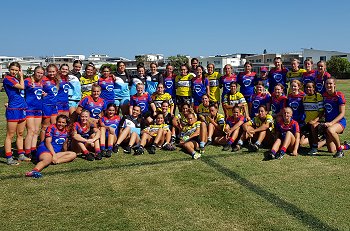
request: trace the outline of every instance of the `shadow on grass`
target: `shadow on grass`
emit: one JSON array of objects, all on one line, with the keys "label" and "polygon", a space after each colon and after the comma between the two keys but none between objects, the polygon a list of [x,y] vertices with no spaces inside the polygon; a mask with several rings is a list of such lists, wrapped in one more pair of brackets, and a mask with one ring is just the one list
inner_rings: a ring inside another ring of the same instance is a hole
[{"label": "shadow on grass", "polygon": [[320,230],[338,230],[321,221],[321,220],[316,217],[302,210],[296,206],[282,199],[276,195],[263,189],[263,188],[255,184],[244,178],[237,173],[221,165],[214,161],[214,158],[203,157],[202,161],[222,174],[228,177],[237,182],[242,186],[253,192],[266,200],[277,207],[281,208],[288,214],[293,216],[299,220],[304,224],[313,229]]}]

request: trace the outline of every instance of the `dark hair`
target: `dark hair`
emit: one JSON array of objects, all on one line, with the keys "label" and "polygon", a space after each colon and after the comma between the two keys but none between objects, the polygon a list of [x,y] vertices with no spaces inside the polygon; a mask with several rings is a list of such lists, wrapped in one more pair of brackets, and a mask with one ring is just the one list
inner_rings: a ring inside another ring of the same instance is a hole
[{"label": "dark hair", "polygon": [[218,109],[218,107],[216,103],[210,103],[209,108],[214,107],[217,109]]},{"label": "dark hair", "polygon": [[239,109],[240,112],[241,108],[237,105],[235,105],[232,109],[232,111],[236,109]]},{"label": "dark hair", "polygon": [[265,111],[267,111],[267,109],[266,105],[261,105],[257,108],[260,109],[261,107],[264,108]]},{"label": "dark hair", "polygon": [[150,68],[152,65],[156,65],[154,66],[158,67],[158,64],[155,62],[151,62],[150,64]]},{"label": "dark hair", "polygon": [[74,67],[75,64],[79,64],[82,65],[82,61],[80,60],[74,60],[73,65]]},{"label": "dark hair", "polygon": [[190,62],[191,62],[192,65],[193,61],[195,61],[199,62],[198,58],[192,58]]},{"label": "dark hair", "polygon": [[237,86],[237,82],[233,81],[230,83],[230,88],[231,86],[232,85],[233,85]]},{"label": "dark hair", "polygon": [[264,86],[264,83],[262,81],[257,81],[255,84],[255,86],[261,85],[259,86]]},{"label": "dark hair", "polygon": [[9,65],[9,70],[12,66],[19,67],[17,68],[21,69],[21,64],[20,66],[19,62],[11,62]]},{"label": "dark hair", "polygon": [[117,112],[117,108],[116,104],[112,103],[109,103],[106,108],[106,110],[110,108],[110,107],[114,107]]},{"label": "dark hair", "polygon": [[50,68],[55,68],[56,72],[57,72],[55,77],[54,78],[55,83],[57,88],[59,88],[60,78],[58,71],[59,71],[57,66],[55,64],[51,63],[52,64],[49,64],[46,68],[47,73]]},{"label": "dark hair", "polygon": [[246,65],[250,65],[252,68],[252,65],[253,67],[252,62],[248,61],[246,63],[245,61],[244,67],[246,67]]},{"label": "dark hair", "polygon": [[67,125],[68,125],[70,121],[69,122],[69,117],[63,114],[59,114],[56,118],[56,123],[57,123],[59,119],[65,119],[67,123]]}]

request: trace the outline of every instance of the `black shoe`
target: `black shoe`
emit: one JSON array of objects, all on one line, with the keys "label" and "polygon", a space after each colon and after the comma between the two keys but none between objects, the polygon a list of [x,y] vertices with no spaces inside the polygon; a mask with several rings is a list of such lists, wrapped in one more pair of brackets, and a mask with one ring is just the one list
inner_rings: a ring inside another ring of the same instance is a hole
[{"label": "black shoe", "polygon": [[342,158],[344,156],[344,152],[342,151],[338,151],[332,156],[335,158]]},{"label": "black shoe", "polygon": [[95,159],[98,160],[102,160],[102,153],[100,152],[95,154]]},{"label": "black shoe", "polygon": [[272,151],[267,155],[269,155],[271,159],[276,159],[276,153],[275,155]]},{"label": "black shoe", "polygon": [[105,154],[106,159],[107,158],[110,158],[112,156],[112,152],[114,151],[111,150],[107,150]]},{"label": "black shoe", "polygon": [[176,141],[176,138],[177,137],[173,136],[171,138],[171,142],[173,145]]},{"label": "black shoe", "polygon": [[119,145],[116,144],[113,148],[113,152],[116,153],[118,153],[119,149]]},{"label": "black shoe", "polygon": [[272,154],[271,152],[267,153],[264,153],[264,157],[263,161],[268,161],[273,159]]},{"label": "black shoe", "polygon": [[249,146],[249,151],[256,152],[259,150],[259,146],[256,144],[252,144],[252,142]]},{"label": "black shoe", "polygon": [[223,147],[222,151],[227,151],[231,148],[231,144],[225,144]]},{"label": "black shoe", "polygon": [[149,148],[149,151],[148,149],[149,154],[155,154],[156,152],[156,147],[157,146],[153,145]]},{"label": "black shoe", "polygon": [[106,150],[102,150],[101,153],[102,157],[106,157],[106,153],[107,151]]},{"label": "black shoe", "polygon": [[144,150],[143,147],[139,147],[135,149],[134,150],[134,155],[143,155],[144,154]]},{"label": "black shoe", "polygon": [[212,141],[210,140],[208,140],[205,146],[208,146],[212,144]]},{"label": "black shoe", "polygon": [[93,153],[88,153],[86,156],[86,160],[90,161],[94,161],[95,159],[95,158]]},{"label": "black shoe", "polygon": [[279,151],[276,155],[275,158],[280,160],[283,159],[283,158],[285,154],[283,151]]},{"label": "black shoe", "polygon": [[128,146],[124,149],[124,153],[129,154],[131,153],[131,148],[132,147]]},{"label": "black shoe", "polygon": [[241,149],[241,145],[237,144],[236,146],[232,148],[232,152],[236,152],[240,150]]}]

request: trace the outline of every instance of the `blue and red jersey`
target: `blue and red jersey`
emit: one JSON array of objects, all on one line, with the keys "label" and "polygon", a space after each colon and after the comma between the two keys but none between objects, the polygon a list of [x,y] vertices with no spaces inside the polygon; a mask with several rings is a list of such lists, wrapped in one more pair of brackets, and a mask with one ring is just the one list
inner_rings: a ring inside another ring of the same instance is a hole
[{"label": "blue and red jersey", "polygon": [[93,130],[95,126],[92,124],[88,124],[88,126],[83,127],[79,122],[75,122],[74,125],[74,131],[82,137],[86,139],[88,139],[89,138],[92,133],[93,135]]},{"label": "blue and red jersey", "polygon": [[24,97],[24,91],[14,87],[17,84],[19,84],[19,80],[12,76],[8,75],[4,78],[3,82],[3,86],[5,90],[8,97],[8,108],[13,109],[25,109],[27,106]]},{"label": "blue and red jersey", "polygon": [[194,101],[198,103],[199,101],[199,104],[195,106],[198,106],[202,100],[202,96],[206,94],[207,94],[207,87],[209,86],[209,82],[207,78],[201,77],[202,78],[195,77],[191,79],[192,83],[192,97]]},{"label": "blue and red jersey", "polygon": [[280,70],[276,70],[275,68],[270,70],[268,75],[269,85],[269,93],[270,91],[271,95],[274,90],[275,86],[279,83],[281,83],[284,87],[285,90],[283,91],[287,92],[287,83],[286,77],[288,70],[289,69],[284,68]]},{"label": "blue and red jersey", "polygon": [[240,91],[244,96],[246,99],[251,96],[254,92],[254,86],[255,82],[256,74],[255,72],[251,72],[250,74],[246,74],[245,72],[242,72],[238,74],[237,78],[237,82],[240,86]]},{"label": "blue and red jersey", "polygon": [[101,118],[100,119],[100,124],[104,124],[107,127],[111,127],[115,129],[115,133],[118,137],[119,130],[119,126],[121,119],[119,115],[116,115],[110,118],[106,118],[108,117],[104,116]]},{"label": "blue and red jersey", "polygon": [[[252,95],[251,96],[249,102],[250,102],[252,106],[251,107],[250,115],[252,118],[255,117],[258,112],[259,107],[262,105],[263,105],[267,106],[268,102],[269,104],[271,100],[271,96],[268,92],[264,93],[266,92],[262,93],[256,93]],[[268,108],[267,110],[269,110]]]},{"label": "blue and red jersey", "polygon": [[[46,130],[45,135],[45,139],[49,137],[53,138],[52,139],[51,144],[52,145],[54,150],[56,153],[62,151],[63,146],[67,139],[69,135],[68,131],[66,129],[60,130],[56,127],[56,124],[51,124]],[[46,147],[45,140],[39,144],[37,152],[38,154],[37,153],[38,157],[41,153],[47,152],[50,152],[48,148]]]},{"label": "blue and red jersey", "polygon": [[320,93],[321,94],[325,93],[326,89],[325,91],[325,83],[328,78],[331,78],[331,75],[327,72],[326,72],[323,74],[322,74],[317,71],[316,74],[315,82],[316,84],[316,91]]},{"label": "blue and red jersey", "polygon": [[275,93],[273,93],[271,97],[271,110],[273,115],[274,115],[278,114],[281,110],[282,109],[287,106],[287,97],[284,95],[282,95],[278,97],[275,96]]},{"label": "blue and red jersey", "polygon": [[175,99],[176,93],[175,83],[175,79],[176,75],[171,75],[173,76],[164,76],[163,78],[164,82],[164,86],[165,90],[164,91],[165,93],[169,93],[172,97],[174,99]]},{"label": "blue and red jersey", "polygon": [[288,105],[293,111],[293,116],[292,118],[298,122],[300,124],[304,124],[305,117],[305,113],[303,101],[303,100],[305,93],[301,91],[296,95],[295,95],[291,93],[288,96]]},{"label": "blue and red jersey", "polygon": [[326,92],[323,95],[323,99],[325,111],[325,122],[330,122],[334,120],[340,113],[340,106],[345,105],[346,101],[344,94],[341,92],[337,91],[332,95],[331,95]]},{"label": "blue and red jersey", "polygon": [[114,102],[115,97],[114,86],[114,80],[112,76],[109,76],[105,78],[104,77],[100,77],[97,82],[98,84],[101,88],[101,93],[100,97],[104,99],[105,101],[110,102]]},{"label": "blue and red jersey", "polygon": [[51,105],[55,105],[57,104],[56,97],[58,93],[58,89],[56,83],[54,79],[51,79],[45,76],[42,78],[43,90],[47,95],[43,97],[43,104]]},{"label": "blue and red jersey", "polygon": [[27,78],[24,80],[25,90],[25,100],[27,104],[28,108],[28,110],[42,110],[42,100],[43,88],[42,83],[41,81],[37,82],[33,81],[32,78]]},{"label": "blue and red jersey", "polygon": [[225,75],[221,76],[220,81],[220,85],[223,89],[222,96],[222,102],[223,100],[224,95],[228,94],[230,91],[230,86],[231,82],[237,82],[237,76],[235,74],[231,74],[233,75],[227,76]]},{"label": "blue and red jersey", "polygon": [[302,75],[301,81],[304,86],[309,82],[315,82],[316,76],[317,74],[315,70],[310,70],[312,71],[303,72]]},{"label": "blue and red jersey", "polygon": [[243,115],[239,115],[239,117],[235,118],[233,116],[229,116],[226,120],[226,124],[228,124],[231,128],[240,121],[244,122],[245,118]]},{"label": "blue and red jersey", "polygon": [[131,95],[130,102],[130,106],[140,106],[141,110],[141,114],[143,114],[147,112],[149,108],[149,103],[151,102],[151,98],[149,94],[146,92],[145,92],[140,96],[136,94],[132,96]]},{"label": "blue and red jersey", "polygon": [[288,131],[289,131],[294,135],[296,135],[296,133],[300,133],[300,130],[298,122],[292,119],[291,120],[288,124],[284,123],[284,122],[283,118],[282,120],[276,122],[277,131],[281,134],[281,135],[283,139]]},{"label": "blue and red jersey", "polygon": [[90,113],[90,117],[95,118],[93,119],[98,119],[101,112],[103,112],[104,109],[105,111],[105,103],[103,99],[99,97],[96,102],[91,96],[86,96],[80,101],[79,106],[80,107],[89,111]]}]

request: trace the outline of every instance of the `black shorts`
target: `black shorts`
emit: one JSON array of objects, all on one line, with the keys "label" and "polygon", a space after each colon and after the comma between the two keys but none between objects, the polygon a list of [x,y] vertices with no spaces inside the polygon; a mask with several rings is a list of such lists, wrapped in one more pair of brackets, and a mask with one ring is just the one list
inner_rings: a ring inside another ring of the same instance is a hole
[{"label": "black shorts", "polygon": [[176,96],[176,103],[179,107],[180,106],[185,103],[188,103],[190,106],[192,102],[192,98],[189,96]]}]

